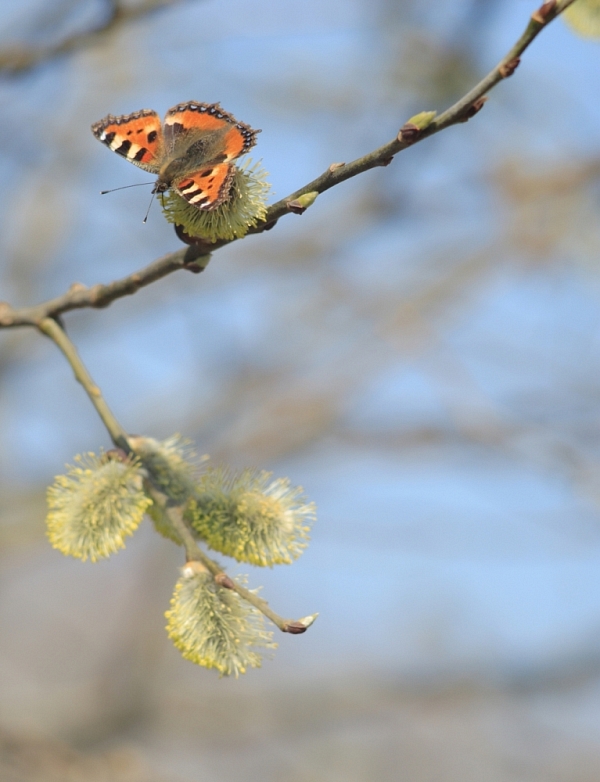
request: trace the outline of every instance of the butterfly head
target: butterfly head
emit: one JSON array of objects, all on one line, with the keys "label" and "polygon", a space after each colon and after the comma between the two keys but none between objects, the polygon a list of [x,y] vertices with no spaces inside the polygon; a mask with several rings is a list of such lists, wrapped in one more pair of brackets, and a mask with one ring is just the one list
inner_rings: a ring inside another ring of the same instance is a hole
[{"label": "butterfly head", "polygon": [[152,192],[154,194],[162,194],[166,192],[171,186],[171,182],[163,180],[159,177],[154,184]]}]

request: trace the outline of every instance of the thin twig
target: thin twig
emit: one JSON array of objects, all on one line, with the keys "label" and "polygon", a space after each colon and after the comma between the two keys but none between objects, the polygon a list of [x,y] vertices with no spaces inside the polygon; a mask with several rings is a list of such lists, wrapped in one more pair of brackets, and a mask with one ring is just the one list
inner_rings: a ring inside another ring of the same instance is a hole
[{"label": "thin twig", "polygon": [[[564,0],[560,3],[546,3],[531,17],[525,30],[517,42],[495,67],[472,89],[444,112],[436,117],[424,130],[408,133],[400,131],[396,138],[372,152],[345,165],[334,164],[319,177],[273,205],[268,210],[264,221],[268,226],[290,211],[289,203],[306,194],[316,192],[320,194],[340,183],[373,168],[389,164],[394,156],[408,147],[455,124],[466,121],[483,106],[479,103],[490,90],[513,73],[519,63],[520,56],[548,23],[576,0]],[[545,6],[551,6],[543,21],[538,21],[534,18]],[[255,230],[264,230],[264,224]]]},{"label": "thin twig", "polygon": [[[521,37],[494,69],[471,90],[448,109],[438,116],[423,130],[405,124],[396,138],[370,153],[347,164],[333,164],[321,176],[269,207],[264,221],[249,233],[259,233],[273,226],[281,216],[302,210],[293,206],[298,199],[309,193],[322,193],[334,186],[370,169],[390,163],[395,154],[450,126],[467,120],[482,107],[486,93],[504,79],[510,76],[518,65],[520,56],[543,29],[575,0],[549,1],[534,13]],[[97,284],[90,288],[76,283],[63,295],[32,307],[12,308],[7,302],[0,302],[0,328],[35,326],[45,317],[54,317],[71,310],[90,307],[106,307],[119,298],[136,293],[139,289],[179,269],[186,268],[192,271],[200,271],[205,266],[210,253],[236,240],[219,240],[211,245],[196,245],[168,254],[136,272],[106,285]]]},{"label": "thin twig", "polygon": [[82,308],[105,308],[117,299],[134,294],[140,289],[179,269],[185,269],[197,273],[203,271],[210,259],[205,249],[195,246],[191,246],[166,255],[154,261],[143,269],[107,284],[96,284],[90,288],[80,283],[74,283],[66,293],[56,298],[32,307],[13,309],[7,302],[0,302],[0,327],[36,326],[46,317],[57,317],[65,312]]},{"label": "thin twig", "polygon": [[114,445],[128,452],[130,450],[128,445],[126,432],[119,423],[105,401],[98,386],[94,382],[87,369],[80,358],[74,345],[58,322],[51,318],[45,318],[38,325],[39,330],[53,341],[63,353],[70,365],[78,382],[82,385],[109,433]]},{"label": "thin twig", "polygon": [[285,619],[272,610],[266,601],[261,598],[254,592],[242,586],[236,581],[225,574],[220,566],[205,553],[196,543],[179,507],[166,508],[169,519],[184,542],[187,561],[199,561],[212,575],[217,583],[236,592],[245,600],[256,607],[259,611],[274,623],[281,631],[296,634],[302,633],[312,624],[313,618],[296,621]]}]

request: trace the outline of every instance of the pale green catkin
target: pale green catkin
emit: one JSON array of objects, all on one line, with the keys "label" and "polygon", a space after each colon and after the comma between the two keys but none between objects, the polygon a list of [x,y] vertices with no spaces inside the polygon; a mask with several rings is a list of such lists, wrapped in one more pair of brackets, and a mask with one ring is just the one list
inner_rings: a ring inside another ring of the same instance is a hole
[{"label": "pale green catkin", "polygon": [[299,557],[308,544],[310,528],[315,519],[315,507],[313,503],[306,503],[301,487],[292,487],[287,478],[273,479],[271,473],[246,471],[236,476],[223,469],[210,469],[201,477],[196,495],[190,502],[186,511],[186,517],[200,538],[215,550],[241,561],[260,566],[272,566],[276,564],[289,564]]},{"label": "pale green catkin", "polygon": [[198,459],[197,455],[190,442],[176,434],[162,441],[147,437],[130,437],[129,441],[142,465],[147,470],[152,481],[158,490],[166,495],[176,503],[183,503],[195,490],[199,468],[199,463],[204,459]]},{"label": "pale green catkin", "polygon": [[[200,464],[206,457],[198,458],[190,442],[176,434],[162,441],[146,437],[130,437],[129,441],[155,487],[170,500],[177,504],[184,504],[196,491]],[[147,511],[158,532],[179,545],[183,542],[162,508],[153,503]]]},{"label": "pale green catkin", "polygon": [[216,584],[213,577],[207,573],[190,572],[187,576],[185,567],[184,574],[176,584],[170,608],[165,614],[168,621],[166,628],[169,636],[185,658],[199,665],[219,671],[220,675],[232,675],[237,677],[249,668],[261,667],[262,656],[255,648],[272,649],[277,646],[272,640],[272,633],[265,630],[263,617],[257,609],[244,601],[234,592]]},{"label": "pale green catkin", "polygon": [[249,158],[241,167],[235,166],[230,198],[214,210],[203,210],[199,209],[171,190],[163,198],[163,211],[167,220],[172,223],[183,226],[188,236],[201,238],[212,243],[221,239],[230,240],[243,237],[249,230],[265,218],[266,212],[266,200],[270,187],[266,180],[267,174],[258,163],[253,164]]},{"label": "pale green catkin", "polygon": [[57,476],[47,492],[49,510],[46,521],[48,537],[52,545],[66,555],[93,562],[109,556],[125,546],[124,539],[136,530],[152,501],[143,493],[140,466],[137,461],[127,461],[111,460],[90,453],[75,458],[76,466],[70,466],[67,474]]}]

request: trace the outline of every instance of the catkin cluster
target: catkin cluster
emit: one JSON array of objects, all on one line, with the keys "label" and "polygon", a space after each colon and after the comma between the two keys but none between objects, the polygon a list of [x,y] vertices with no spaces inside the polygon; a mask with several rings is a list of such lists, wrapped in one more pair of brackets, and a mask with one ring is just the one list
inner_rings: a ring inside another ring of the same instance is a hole
[{"label": "catkin cluster", "polygon": [[[91,453],[78,457],[65,475],[58,476],[48,491],[47,534],[52,545],[64,554],[93,562],[109,556],[125,546],[124,539],[134,533],[146,513],[160,534],[179,545],[183,544],[181,532],[173,523],[172,510],[176,509],[190,535],[211,548],[242,562],[263,566],[292,562],[301,554],[308,542],[310,528],[315,518],[315,505],[306,502],[302,490],[291,486],[287,479],[273,479],[270,473],[246,470],[238,475],[228,470],[207,465],[207,457],[198,459],[187,441],[175,436],[161,442],[145,437],[129,437],[131,452],[113,451],[98,455]],[[185,658],[226,675],[236,676],[261,663],[260,649],[273,648],[272,633],[265,628],[262,614],[234,591],[219,584],[200,562],[190,561],[185,566],[175,588],[170,609],[166,614],[168,635]]]}]

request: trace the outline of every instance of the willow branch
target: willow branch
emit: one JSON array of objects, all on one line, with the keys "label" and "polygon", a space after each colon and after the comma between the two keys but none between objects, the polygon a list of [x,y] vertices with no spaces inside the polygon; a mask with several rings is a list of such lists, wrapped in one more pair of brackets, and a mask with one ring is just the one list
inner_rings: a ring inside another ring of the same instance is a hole
[{"label": "willow branch", "polygon": [[[521,37],[496,66],[477,85],[423,129],[409,123],[405,124],[395,138],[372,152],[347,164],[334,163],[319,177],[269,207],[265,220],[250,232],[259,233],[272,227],[283,215],[305,211],[298,199],[310,193],[319,194],[357,175],[377,167],[388,165],[397,153],[451,126],[468,120],[482,107],[488,92],[500,82],[512,75],[519,63],[522,54],[545,27],[576,0],[549,0],[534,13]],[[135,293],[141,288],[179,269],[185,268],[200,272],[207,262],[203,257],[235,240],[221,240],[213,244],[198,244],[169,254],[133,274],[106,285],[96,285],[90,288],[77,284],[63,295],[35,306],[17,309],[4,302],[0,302],[0,327],[37,326],[43,318],[57,316],[70,310],[91,307],[105,307],[121,297]]]},{"label": "willow branch", "polygon": [[201,272],[209,262],[209,257],[203,247],[191,246],[163,256],[142,269],[108,284],[97,284],[89,288],[81,283],[74,283],[65,294],[35,306],[13,309],[7,302],[0,302],[0,327],[37,326],[45,318],[50,317],[55,318],[68,311],[84,308],[103,308],[122,297],[135,294],[138,290],[168,275],[174,271],[184,268],[195,273]]},{"label": "willow branch", "polygon": [[268,603],[251,590],[247,589],[223,572],[222,568],[203,551],[198,545],[191,529],[184,517],[180,506],[169,506],[150,481],[146,479],[145,484],[146,490],[162,513],[166,515],[169,521],[181,539],[186,553],[186,561],[191,562],[199,562],[213,577],[216,583],[235,592],[246,601],[256,608],[269,619],[283,632],[294,634],[300,634],[306,631],[316,618],[316,614],[297,620],[284,619],[272,610]]},{"label": "willow branch", "polygon": [[179,0],[147,0],[141,4],[122,5],[115,0],[109,0],[107,14],[102,23],[92,29],[66,37],[62,41],[45,47],[13,46],[0,51],[0,72],[15,74],[25,72],[40,64],[80,49],[102,36],[112,32],[123,24],[151,14],[176,4]]},{"label": "willow branch", "polygon": [[58,322],[51,318],[45,318],[37,325],[40,331],[47,336],[56,344],[68,361],[78,382],[82,385],[104,424],[114,444],[118,447],[129,451],[126,432],[119,423],[105,401],[99,388],[94,382],[87,369],[80,358],[74,345]]}]

